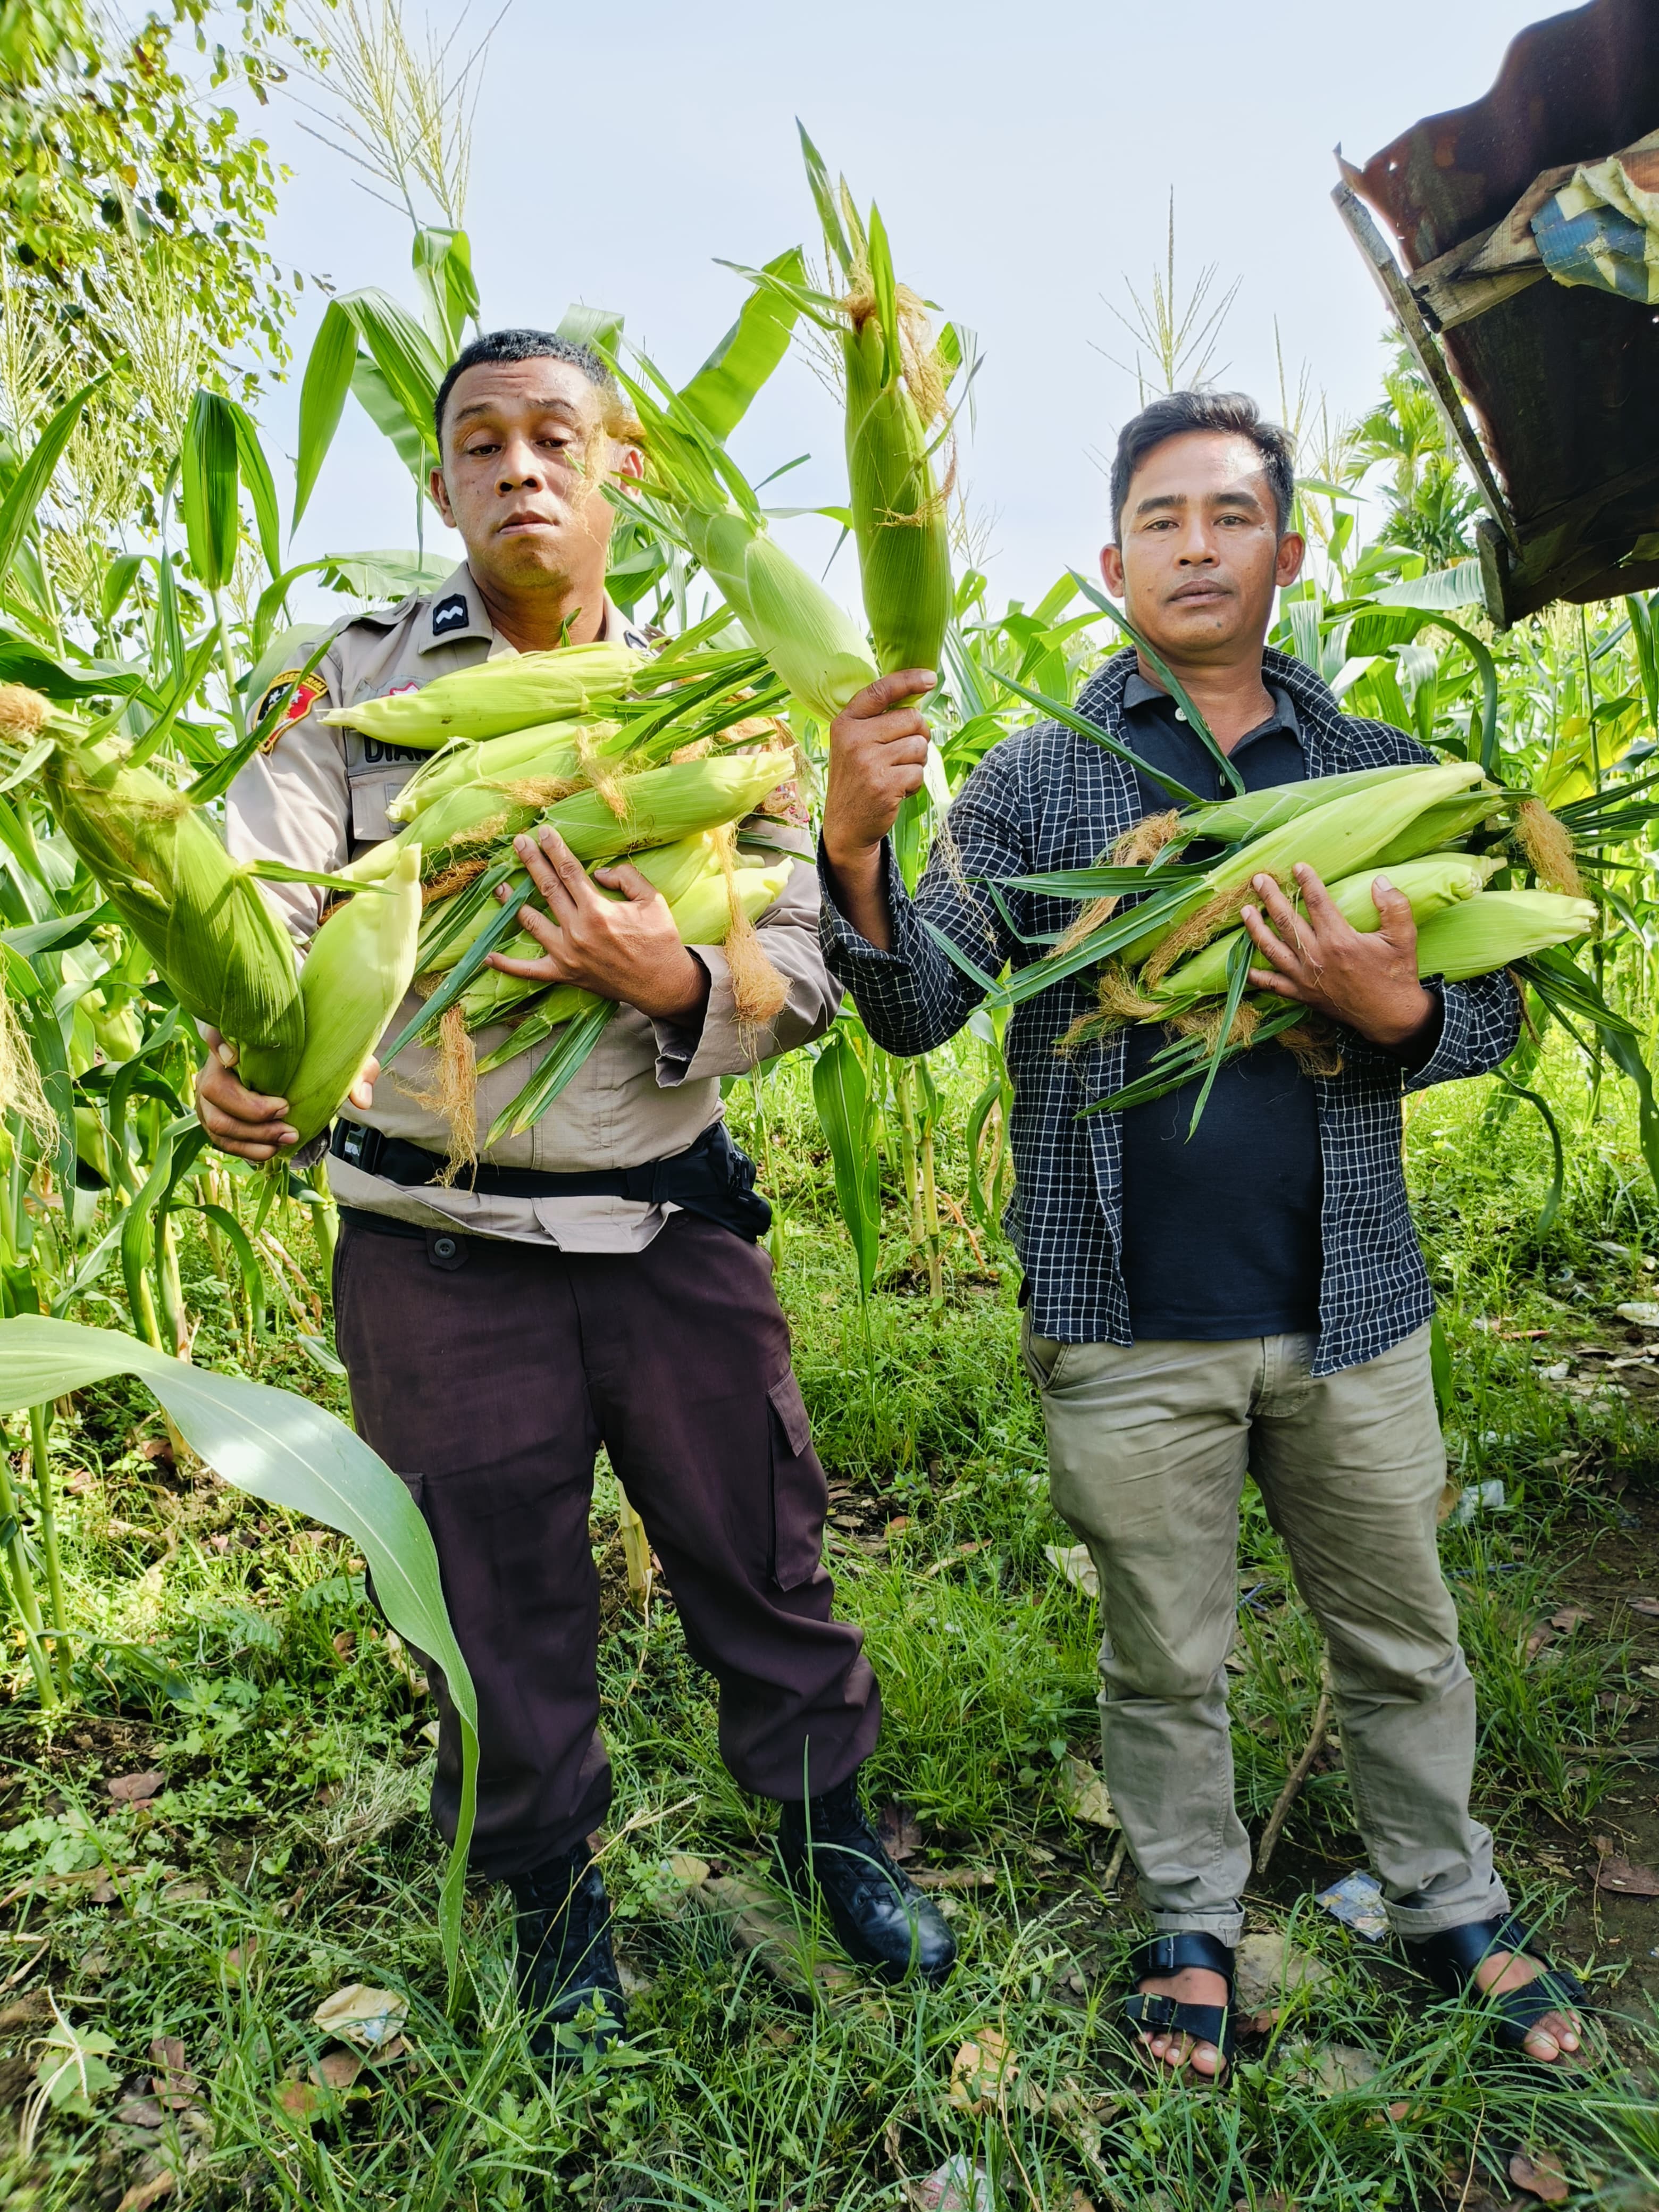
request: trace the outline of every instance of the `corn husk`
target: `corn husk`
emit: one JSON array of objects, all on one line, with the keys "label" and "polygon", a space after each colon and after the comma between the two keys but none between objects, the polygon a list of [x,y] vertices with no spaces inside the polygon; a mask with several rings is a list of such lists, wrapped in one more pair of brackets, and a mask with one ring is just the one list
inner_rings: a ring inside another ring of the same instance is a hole
[{"label": "corn husk", "polygon": [[861,634],[834,599],[787,555],[764,527],[732,511],[687,516],[688,535],[696,555],[784,685],[819,720],[829,722],[877,674]]},{"label": "corn husk", "polygon": [[[1476,896],[1504,861],[1501,856],[1480,858],[1461,853],[1443,853],[1402,863],[1390,872],[1390,883],[1408,901],[1418,925],[1448,907]],[[1232,950],[1245,933],[1237,929],[1220,936],[1166,975],[1158,994],[1167,1003],[1227,991],[1228,967]],[[1373,933],[1382,925],[1372,890],[1379,871],[1371,866],[1327,886],[1333,902],[1351,926],[1361,933]]]},{"label": "corn husk", "polygon": [[386,808],[388,817],[402,825],[412,824],[438,799],[471,784],[497,784],[531,778],[568,777],[580,772],[580,734],[600,747],[619,730],[616,723],[586,725],[566,720],[541,723],[488,740],[459,740],[436,754],[409,779]]},{"label": "corn husk", "polygon": [[565,717],[592,717],[626,691],[646,661],[645,655],[620,646],[598,643],[500,657],[435,679],[419,690],[333,709],[321,718],[326,724],[350,727],[387,744],[424,750],[447,744],[455,738],[487,739]]},{"label": "corn husk", "polygon": [[149,771],[64,746],[45,764],[41,781],[60,827],[193,1019],[216,1027],[238,1049],[238,1072],[251,1090],[284,1097],[307,1032],[293,943],[248,870],[234,861],[200,809]]},{"label": "corn husk", "polygon": [[288,1118],[302,1144],[326,1126],[344,1100],[407,993],[413,975],[421,914],[419,847],[404,849],[388,878],[391,890],[366,889],[331,914],[313,937],[301,976],[307,1023],[306,1048],[287,1091]]},{"label": "corn husk", "polygon": [[1292,867],[1304,863],[1328,884],[1359,871],[1428,807],[1480,780],[1478,764],[1456,763],[1413,769],[1376,786],[1353,789],[1328,805],[1311,805],[1216,863],[1170,920],[1155,926],[1122,953],[1126,965],[1148,963],[1147,982],[1154,984],[1188,952],[1196,950],[1233,924],[1255,875],[1267,874],[1293,891]]},{"label": "corn husk", "polygon": [[1594,925],[1597,910],[1591,901],[1537,890],[1484,891],[1480,896],[1431,917],[1418,933],[1419,974],[1457,981],[1494,971],[1583,934]]}]

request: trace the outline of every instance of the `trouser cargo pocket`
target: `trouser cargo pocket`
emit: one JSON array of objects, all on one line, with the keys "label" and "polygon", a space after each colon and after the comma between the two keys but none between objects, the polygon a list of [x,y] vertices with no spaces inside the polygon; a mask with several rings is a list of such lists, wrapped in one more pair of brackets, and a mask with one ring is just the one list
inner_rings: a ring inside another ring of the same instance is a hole
[{"label": "trouser cargo pocket", "polygon": [[809,1421],[799,1384],[792,1370],[787,1370],[769,1387],[772,1449],[772,1493],[773,1512],[772,1578],[779,1588],[787,1591],[811,1581],[821,1566],[823,1525],[828,1502],[826,1480],[811,1445]]}]

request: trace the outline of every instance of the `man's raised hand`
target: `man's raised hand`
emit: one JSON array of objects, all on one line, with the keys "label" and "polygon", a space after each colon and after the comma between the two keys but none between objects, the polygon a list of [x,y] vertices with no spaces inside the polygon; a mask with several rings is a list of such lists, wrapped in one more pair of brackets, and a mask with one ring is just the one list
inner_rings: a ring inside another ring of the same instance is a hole
[{"label": "man's raised hand", "polygon": [[1371,890],[1381,925],[1375,933],[1360,933],[1344,917],[1313,868],[1300,863],[1293,870],[1304,910],[1298,914],[1270,875],[1252,878],[1262,907],[1243,906],[1240,919],[1268,965],[1250,969],[1251,986],[1303,1004],[1346,1025],[1382,1048],[1395,1050],[1407,1043],[1433,1014],[1436,1001],[1418,979],[1415,925],[1408,900],[1379,874]]},{"label": "man's raised hand", "polygon": [[[526,903],[519,910],[519,921],[544,950],[539,958],[522,959],[491,952],[488,962],[506,974],[544,982],[568,982],[634,1007],[651,1018],[686,1022],[700,1014],[709,988],[708,971],[681,942],[666,901],[640,871],[626,862],[601,869],[591,878],[556,830],[544,826],[536,838],[525,834],[514,838],[515,851],[546,903],[546,913]],[[595,883],[623,895],[618,899],[603,897]]]},{"label": "man's raised hand", "polygon": [[881,878],[881,848],[905,799],[921,787],[929,737],[926,720],[913,702],[932,689],[937,678],[933,671],[911,669],[880,678],[857,694],[831,725],[829,773],[823,827],[823,848],[841,910],[866,939],[886,950],[889,929]]}]

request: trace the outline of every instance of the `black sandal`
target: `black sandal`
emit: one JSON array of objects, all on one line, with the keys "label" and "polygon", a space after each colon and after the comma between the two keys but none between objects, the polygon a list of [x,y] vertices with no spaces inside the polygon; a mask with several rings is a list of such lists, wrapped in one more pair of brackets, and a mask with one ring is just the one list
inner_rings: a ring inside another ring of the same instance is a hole
[{"label": "black sandal", "polygon": [[1225,2005],[1190,2003],[1162,1994],[1137,1991],[1124,2001],[1123,2014],[1138,2037],[1172,2032],[1190,2036],[1195,2044],[1209,2044],[1218,2051],[1221,2063],[1214,2076],[1196,2075],[1195,2079],[1219,2081],[1232,2063],[1236,2042],[1233,2023],[1235,1952],[1217,1938],[1203,1931],[1185,1930],[1158,1936],[1138,1947],[1131,1954],[1130,1970],[1137,1982],[1150,1977],[1172,1974],[1184,1968],[1202,1968],[1223,1976],[1228,1994]]},{"label": "black sandal", "polygon": [[[1580,2048],[1576,2053],[1562,2051],[1558,2059],[1532,2061],[1553,2070],[1572,2070],[1584,2063],[1586,2038],[1583,2016],[1591,2008],[1588,1992],[1571,1969],[1554,1964],[1541,1949],[1527,1927],[1513,1915],[1461,1924],[1404,1945],[1413,1966],[1447,1996],[1474,1997],[1489,2010],[1496,2038],[1504,2047],[1524,2051],[1526,2039],[1553,2010],[1575,2013],[1580,2019]],[[1526,1955],[1543,1969],[1525,1985],[1495,1995],[1478,1990],[1474,1972],[1495,1948]]]}]

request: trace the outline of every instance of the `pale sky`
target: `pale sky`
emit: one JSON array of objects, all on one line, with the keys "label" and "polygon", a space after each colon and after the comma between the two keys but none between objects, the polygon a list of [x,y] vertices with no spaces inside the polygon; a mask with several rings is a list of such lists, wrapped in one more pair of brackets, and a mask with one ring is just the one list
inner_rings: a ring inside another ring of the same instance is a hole
[{"label": "pale sky", "polygon": [[[1362,161],[1422,114],[1462,104],[1488,88],[1513,33],[1542,12],[1535,0],[1396,0],[1383,11],[1312,0],[1129,7],[1116,1],[845,0],[821,8],[735,0],[568,10],[515,0],[491,43],[478,106],[467,218],[487,325],[555,323],[573,299],[625,311],[628,332],[679,380],[695,369],[736,313],[743,289],[715,257],[756,264],[796,242],[818,243],[794,135],[798,114],[862,204],[880,204],[901,277],[976,332],[985,360],[961,468],[989,549],[994,595],[1035,599],[1066,565],[1091,568],[1105,530],[1104,455],[1136,401],[1129,340],[1107,302],[1127,308],[1125,274],[1146,299],[1163,255],[1168,193],[1175,187],[1179,276],[1217,264],[1216,293],[1242,279],[1212,370],[1277,409],[1275,327],[1292,386],[1304,370],[1339,417],[1369,406],[1382,366],[1381,302],[1330,202],[1335,143]],[[280,100],[259,120],[292,174],[271,239],[278,256],[346,289],[374,283],[414,304],[407,224],[359,190],[344,160],[304,133],[297,107]],[[291,557],[414,544],[409,478],[354,402],[345,418]],[[814,456],[775,495],[799,505],[845,498],[838,410],[805,360],[790,357],[733,441],[752,479],[805,450]],[[323,302],[308,287],[297,326],[295,371],[263,410],[272,450],[292,454],[298,378]],[[781,526],[797,556],[820,566],[836,539],[827,524]],[[855,603],[850,548],[829,580]],[[459,548],[428,509],[428,546]],[[447,29],[460,11],[436,0],[428,20]],[[477,0],[475,30],[487,26],[495,0]]]}]

